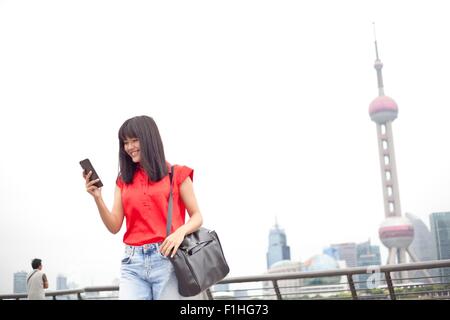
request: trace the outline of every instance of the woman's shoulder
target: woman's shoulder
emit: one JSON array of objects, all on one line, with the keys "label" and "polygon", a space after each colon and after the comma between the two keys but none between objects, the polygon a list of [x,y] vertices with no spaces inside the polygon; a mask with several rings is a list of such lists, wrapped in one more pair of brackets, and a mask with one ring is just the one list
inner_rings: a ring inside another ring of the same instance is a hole
[{"label": "woman's shoulder", "polygon": [[173,167],[178,168],[183,168],[185,167],[190,168],[190,166],[185,164],[172,164]]},{"label": "woman's shoulder", "polygon": [[170,167],[174,169],[174,175],[175,181],[179,184],[183,182],[187,177],[190,177],[192,181],[193,179],[193,174],[194,170],[189,166],[182,164],[175,164]]},{"label": "woman's shoulder", "polygon": [[166,162],[167,167],[169,171],[169,173],[172,168],[176,171],[189,169],[192,170],[192,168],[188,165],[184,164],[174,163]]}]

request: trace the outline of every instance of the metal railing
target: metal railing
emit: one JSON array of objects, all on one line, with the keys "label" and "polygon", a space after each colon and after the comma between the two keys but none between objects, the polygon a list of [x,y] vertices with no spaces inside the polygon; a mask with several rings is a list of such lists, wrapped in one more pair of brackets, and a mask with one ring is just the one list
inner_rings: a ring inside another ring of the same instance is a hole
[{"label": "metal railing", "polygon": [[[45,296],[54,300],[61,300],[74,299],[78,300],[109,299],[117,299],[118,295],[119,285],[112,285],[110,286],[91,286],[82,288],[61,290],[47,291],[45,292]],[[21,293],[19,294],[0,294],[0,300],[7,299],[14,299],[18,300],[23,299],[27,299],[27,293]],[[112,294],[106,295],[100,295],[104,292],[109,292]]]},{"label": "metal railing", "polygon": [[[234,285],[240,288],[232,290],[228,289],[224,290],[216,289],[220,286],[214,286],[206,291],[205,299],[228,299],[232,300],[241,299],[337,299],[341,300],[352,299],[387,299],[391,300],[402,299],[450,299],[450,271],[446,272],[446,276],[436,275],[431,275],[427,272],[421,277],[400,277],[404,272],[417,270],[428,271],[440,268],[450,268],[450,260],[437,260],[432,261],[392,265],[358,267],[342,269],[312,272],[275,273],[256,276],[238,277],[231,277],[223,279],[217,285]],[[118,299],[119,285],[93,286],[75,289],[50,291],[46,291],[46,297],[54,300],[67,299],[101,299],[105,300]],[[26,299],[28,294],[0,294],[0,299]],[[333,283],[327,282],[329,278],[334,279]],[[254,284],[246,288],[245,284]],[[334,280],[339,277],[338,283]]]},{"label": "metal railing", "polygon": [[[236,290],[219,291],[212,288],[211,295],[214,299],[339,299],[387,299],[391,300],[402,299],[450,299],[450,260],[437,260],[432,261],[380,266],[370,266],[311,272],[274,273],[257,276],[226,278],[217,284],[239,284],[240,288]],[[428,271],[439,268],[449,268],[447,276],[431,275],[427,272],[422,277],[400,277],[406,271]],[[244,283],[263,284],[258,287],[244,287]],[[341,277],[337,283],[330,284],[327,279],[335,279]]]}]

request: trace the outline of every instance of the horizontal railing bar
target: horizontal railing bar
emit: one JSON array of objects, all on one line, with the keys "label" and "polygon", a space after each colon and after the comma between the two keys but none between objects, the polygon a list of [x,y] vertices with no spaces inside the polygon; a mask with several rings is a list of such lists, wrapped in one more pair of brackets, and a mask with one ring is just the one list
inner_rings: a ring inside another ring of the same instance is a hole
[{"label": "horizontal railing bar", "polygon": [[425,268],[430,269],[446,267],[450,267],[450,259],[446,260],[437,260],[433,261],[409,263],[393,265],[371,266],[349,268],[332,270],[318,271],[307,271],[288,273],[276,273],[254,276],[248,276],[228,277],[217,283],[220,284],[250,282],[255,282],[279,280],[298,279],[322,277],[328,277],[352,274],[350,275],[362,274],[367,275],[367,267],[378,267],[380,273],[423,269]]}]

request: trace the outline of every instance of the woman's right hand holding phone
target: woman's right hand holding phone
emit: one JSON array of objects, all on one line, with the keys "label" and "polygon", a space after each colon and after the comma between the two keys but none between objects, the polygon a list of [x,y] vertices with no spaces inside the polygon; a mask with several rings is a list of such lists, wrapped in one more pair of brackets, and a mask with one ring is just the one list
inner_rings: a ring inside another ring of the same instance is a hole
[{"label": "woman's right hand holding phone", "polygon": [[101,197],[101,188],[99,188],[94,184],[101,180],[99,179],[98,179],[90,181],[90,178],[92,174],[92,171],[89,171],[88,174],[85,174],[84,170],[82,174],[85,180],[86,184],[86,191],[90,194],[95,198],[97,199]]}]

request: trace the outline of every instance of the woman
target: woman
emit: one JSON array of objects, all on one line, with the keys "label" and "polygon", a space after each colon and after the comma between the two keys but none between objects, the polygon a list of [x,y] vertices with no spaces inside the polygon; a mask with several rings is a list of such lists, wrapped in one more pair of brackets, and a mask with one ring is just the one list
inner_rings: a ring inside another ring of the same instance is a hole
[{"label": "woman", "polygon": [[[119,130],[119,156],[120,172],[116,182],[113,209],[109,210],[103,200],[100,189],[94,185],[98,180],[89,181],[92,171],[84,175],[87,192],[93,196],[102,220],[108,230],[115,235],[120,229],[126,216],[126,230],[123,240],[125,244],[125,255],[122,260],[119,299],[179,299],[177,280],[171,263],[168,257],[174,255],[186,235],[196,231],[202,224],[202,218],[193,189],[193,170],[185,166],[174,166],[173,181],[173,214],[170,235],[166,236],[166,222],[170,184],[169,173],[172,167],[165,159],[163,144],[156,124],[152,118],[147,116],[138,116],[125,121]],[[191,218],[185,223],[185,210]]]}]

